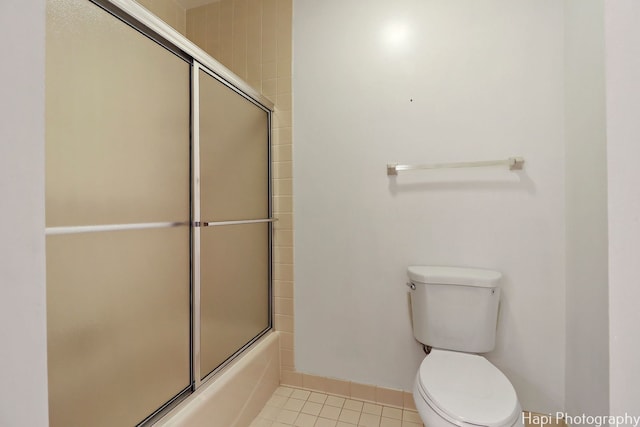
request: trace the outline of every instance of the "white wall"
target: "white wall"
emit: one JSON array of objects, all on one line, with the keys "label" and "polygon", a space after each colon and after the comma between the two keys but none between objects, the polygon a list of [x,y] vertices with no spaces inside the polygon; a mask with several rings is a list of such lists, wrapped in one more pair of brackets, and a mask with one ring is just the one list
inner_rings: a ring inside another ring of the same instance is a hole
[{"label": "white wall", "polygon": [[608,163],[609,285],[610,341],[610,410],[612,414],[622,415],[626,412],[632,415],[640,416],[640,327],[640,312],[638,308],[640,299],[640,264],[638,260],[640,248],[640,169],[637,164],[640,153],[640,77],[640,3],[636,0],[618,0],[605,3],[606,85]]},{"label": "white wall", "polygon": [[35,426],[48,426],[46,355],[46,312],[44,252],[44,82],[45,0],[1,0],[0,5],[0,38],[3,42],[2,63],[0,72],[0,226],[0,425],[10,427]]},{"label": "white wall", "polygon": [[[496,269],[505,273],[497,348],[487,356],[511,379],[525,408],[543,413],[564,408],[565,316],[563,105],[563,3],[554,0],[428,1],[295,0],[294,8],[294,89],[295,311],[296,367],[298,371],[409,390],[423,354],[412,335],[405,282],[406,266],[414,264],[477,266]],[[410,163],[495,159],[519,154],[526,159],[525,171],[520,174],[498,169],[421,172],[390,179],[385,175],[385,163],[396,161]],[[400,42],[405,26],[406,42]]]},{"label": "white wall", "polygon": [[606,144],[604,67],[604,4],[602,0],[565,0],[565,138],[566,170],[566,276],[567,295],[566,300],[566,411],[570,414],[606,415],[609,410],[609,381],[607,254],[607,207]]}]

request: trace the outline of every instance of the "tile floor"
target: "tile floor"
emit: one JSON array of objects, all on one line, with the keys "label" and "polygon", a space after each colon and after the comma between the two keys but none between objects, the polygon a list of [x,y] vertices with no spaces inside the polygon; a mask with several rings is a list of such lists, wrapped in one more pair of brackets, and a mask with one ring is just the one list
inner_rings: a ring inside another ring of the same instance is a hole
[{"label": "tile floor", "polygon": [[334,395],[289,387],[280,386],[274,393],[261,412],[250,427],[352,427],[356,426],[365,427],[424,427],[417,412],[410,410],[351,399]]}]

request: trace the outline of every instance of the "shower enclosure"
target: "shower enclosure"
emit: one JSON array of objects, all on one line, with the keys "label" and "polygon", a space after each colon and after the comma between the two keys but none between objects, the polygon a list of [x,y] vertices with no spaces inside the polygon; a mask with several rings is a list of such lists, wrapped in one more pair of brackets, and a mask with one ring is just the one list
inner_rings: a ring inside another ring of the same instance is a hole
[{"label": "shower enclosure", "polygon": [[[271,328],[271,268],[270,103],[188,42],[157,30],[152,17],[144,20],[144,10],[127,1],[49,0],[47,21],[46,116],[46,234],[50,426],[123,426],[148,424],[196,388],[236,355]],[[113,6],[127,2],[137,17]]]}]

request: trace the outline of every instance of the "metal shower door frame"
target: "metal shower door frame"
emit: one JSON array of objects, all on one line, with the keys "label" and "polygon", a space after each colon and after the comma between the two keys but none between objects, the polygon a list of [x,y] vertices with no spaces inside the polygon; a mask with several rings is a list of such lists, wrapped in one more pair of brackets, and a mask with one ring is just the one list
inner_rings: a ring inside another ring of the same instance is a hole
[{"label": "metal shower door frame", "polygon": [[[273,221],[273,211],[271,134],[272,116],[275,104],[183,35],[133,0],[88,0],[191,64],[191,136],[191,189],[190,193],[191,265],[191,341],[190,345],[191,359],[191,376],[190,389],[181,392],[141,422],[139,426],[151,425],[209,380],[249,347],[273,328]],[[268,175],[267,179],[268,217],[264,218],[235,221],[201,222],[200,213],[199,77],[199,71],[203,71],[267,113]],[[200,365],[200,299],[201,295],[200,270],[200,247],[201,241],[200,228],[254,223],[269,223],[268,232],[268,326],[242,347],[235,352],[205,378],[201,378]],[[151,223],[147,224],[124,224],[115,226],[58,227],[47,228],[46,234],[64,234],[78,232],[90,232],[111,231],[115,229],[138,229],[184,226],[188,223]]]}]

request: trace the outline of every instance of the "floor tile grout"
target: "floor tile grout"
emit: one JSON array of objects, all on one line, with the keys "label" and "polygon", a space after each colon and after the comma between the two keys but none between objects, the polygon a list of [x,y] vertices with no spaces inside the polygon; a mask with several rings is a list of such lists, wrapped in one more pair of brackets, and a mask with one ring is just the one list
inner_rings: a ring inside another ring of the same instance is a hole
[{"label": "floor tile grout", "polygon": [[287,386],[280,386],[275,391],[261,412],[250,427],[352,427],[424,427],[416,411],[327,393]]}]

